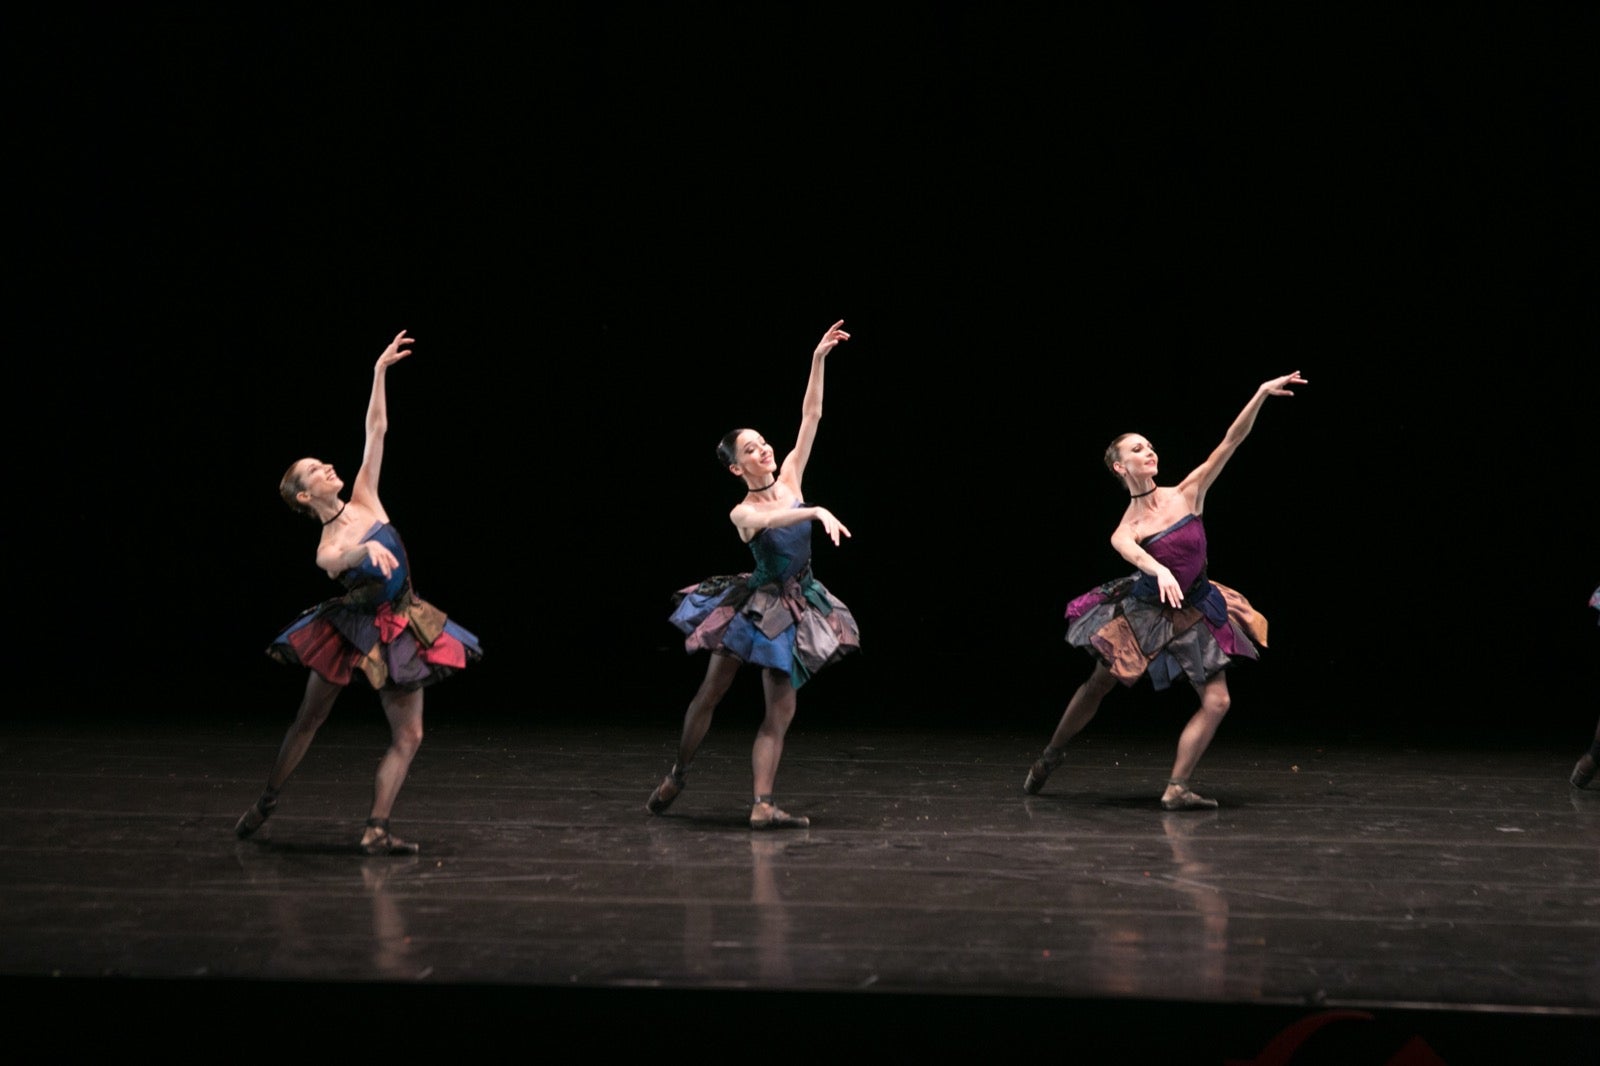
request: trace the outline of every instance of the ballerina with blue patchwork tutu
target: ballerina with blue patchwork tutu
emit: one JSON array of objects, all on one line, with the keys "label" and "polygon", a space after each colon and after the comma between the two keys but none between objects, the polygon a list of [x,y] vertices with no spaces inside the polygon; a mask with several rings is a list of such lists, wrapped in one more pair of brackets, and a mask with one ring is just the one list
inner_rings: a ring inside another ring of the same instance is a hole
[{"label": "ballerina with blue patchwork tutu", "polygon": [[841,320],[828,329],[814,350],[796,443],[779,464],[773,446],[754,428],[729,431],[717,445],[718,461],[747,491],[728,517],[753,556],[752,571],[715,576],[676,591],[670,622],[684,634],[688,653],[708,652],[707,672],[684,714],[676,760],[646,802],[651,814],[662,814],[682,792],[691,763],[709,729],[714,712],[743,664],[760,667],[766,709],[752,748],[753,800],[748,824],[758,830],[809,827],[809,817],[789,814],[774,803],[773,790],[787,732],[795,715],[797,691],[820,671],[860,649],[860,632],[851,610],[822,584],[812,571],[812,531],[819,526],[835,547],[851,533],[830,510],[807,500],[801,486],[822,412],[825,360],[838,344],[849,339]]}]

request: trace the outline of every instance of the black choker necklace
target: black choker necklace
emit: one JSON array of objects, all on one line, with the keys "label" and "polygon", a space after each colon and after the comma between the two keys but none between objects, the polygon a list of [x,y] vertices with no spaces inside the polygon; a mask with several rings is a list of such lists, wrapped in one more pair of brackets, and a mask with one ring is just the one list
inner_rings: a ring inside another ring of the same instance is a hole
[{"label": "black choker necklace", "polygon": [[338,519],[348,505],[348,501],[346,501],[335,515],[328,519],[322,522],[323,527],[330,524]]},{"label": "black choker necklace", "polygon": [[749,491],[753,493],[769,490],[777,483],[776,475],[773,479],[767,486],[765,486],[758,488],[751,488]]},{"label": "black choker necklace", "polygon": [[1156,487],[1154,486],[1145,492],[1136,494],[1130,494],[1130,499],[1138,499],[1151,494],[1156,491]]}]

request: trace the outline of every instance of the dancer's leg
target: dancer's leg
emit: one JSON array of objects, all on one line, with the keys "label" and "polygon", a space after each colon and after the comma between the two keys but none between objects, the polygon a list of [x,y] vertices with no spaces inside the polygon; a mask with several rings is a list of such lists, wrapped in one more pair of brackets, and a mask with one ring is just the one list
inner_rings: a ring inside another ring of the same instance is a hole
[{"label": "dancer's leg", "polygon": [[1070,699],[1048,745],[1030,769],[1024,784],[1025,790],[1032,795],[1039,792],[1050,774],[1063,758],[1065,745],[1092,720],[1105,696],[1115,687],[1116,679],[1102,661],[1097,661],[1093,672],[1078,688]]},{"label": "dancer's leg", "polygon": [[754,799],[750,821],[752,828],[804,828],[810,824],[806,816],[793,816],[780,809],[773,800],[773,790],[786,736],[797,709],[797,694],[787,673],[767,668],[762,675],[765,703],[765,714],[752,748],[752,763]]},{"label": "dancer's leg", "polygon": [[667,809],[684,787],[684,775],[708,732],[716,709],[735,679],[742,660],[732,655],[711,653],[704,678],[690,702],[684,716],[676,759],[670,771],[647,800],[647,811],[659,813]]},{"label": "dancer's leg", "polygon": [[395,801],[423,738],[423,691],[399,692],[385,689],[380,697],[391,731],[390,744],[379,764],[374,781],[374,795],[370,818],[389,819]]},{"label": "dancer's leg", "polygon": [[1215,808],[1217,803],[1193,793],[1188,787],[1188,780],[1213,738],[1231,703],[1225,673],[1219,673],[1197,689],[1202,703],[1181,732],[1170,778],[1162,797],[1162,805],[1168,809],[1182,809]]},{"label": "dancer's leg", "polygon": [[1577,761],[1569,778],[1570,783],[1576,788],[1586,788],[1594,778],[1600,761],[1600,723],[1597,723],[1595,737],[1588,750]]},{"label": "dancer's leg", "polygon": [[282,743],[268,782],[268,788],[275,791],[281,788],[302,760],[320,726],[327,720],[336,699],[344,687],[327,681],[314,671],[309,671],[307,683],[297,714]]},{"label": "dancer's leg", "polygon": [[786,735],[797,710],[797,694],[787,673],[768,669],[761,672],[765,699],[765,714],[752,748],[752,764],[755,795],[768,795],[772,793]]},{"label": "dancer's leg", "polygon": [[376,771],[372,806],[361,843],[365,849],[382,853],[415,853],[417,847],[388,834],[388,822],[394,804],[423,738],[423,692],[419,690],[406,692],[387,689],[380,691],[380,699],[391,729],[391,741]]},{"label": "dancer's leg", "polygon": [[285,735],[262,794],[236,823],[235,834],[244,838],[255,832],[274,811],[280,790],[305,756],[318,729],[326,721],[343,686],[327,681],[314,671],[308,671],[307,683],[295,718]]}]

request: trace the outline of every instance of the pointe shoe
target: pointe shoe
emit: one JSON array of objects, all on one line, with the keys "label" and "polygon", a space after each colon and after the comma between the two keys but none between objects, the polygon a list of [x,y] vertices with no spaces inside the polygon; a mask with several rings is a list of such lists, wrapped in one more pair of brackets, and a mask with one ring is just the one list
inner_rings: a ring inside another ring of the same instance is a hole
[{"label": "pointe shoe", "polygon": [[1596,773],[1597,765],[1595,759],[1586,752],[1575,765],[1569,778],[1569,782],[1574,788],[1585,789],[1593,779]]},{"label": "pointe shoe", "polygon": [[376,831],[372,839],[363,841],[360,846],[362,851],[369,856],[407,855],[419,854],[421,848],[418,844],[406,841],[389,833],[387,819],[368,818],[366,825]]},{"label": "pointe shoe", "polygon": [[242,839],[250,836],[257,831],[272,814],[277,804],[277,800],[264,795],[251,805],[238,820],[234,829],[236,836]]},{"label": "pointe shoe", "polygon": [[1160,805],[1167,811],[1215,809],[1219,806],[1216,800],[1203,797],[1189,789],[1186,781],[1169,780],[1169,789],[1175,787],[1176,791],[1168,795],[1164,795]]},{"label": "pointe shoe", "polygon": [[659,814],[666,810],[683,790],[685,783],[684,777],[686,772],[675,763],[668,774],[652,793],[647,801],[647,810],[653,814]]},{"label": "pointe shoe", "polygon": [[1059,765],[1063,753],[1059,752],[1051,759],[1048,748],[1045,753],[1032,764],[1024,783],[1024,791],[1029,794],[1038,794],[1054,769]]},{"label": "pointe shoe", "polygon": [[755,830],[798,828],[808,828],[810,823],[808,816],[793,816],[778,808],[769,796],[758,798],[752,808],[750,819],[750,827]]}]

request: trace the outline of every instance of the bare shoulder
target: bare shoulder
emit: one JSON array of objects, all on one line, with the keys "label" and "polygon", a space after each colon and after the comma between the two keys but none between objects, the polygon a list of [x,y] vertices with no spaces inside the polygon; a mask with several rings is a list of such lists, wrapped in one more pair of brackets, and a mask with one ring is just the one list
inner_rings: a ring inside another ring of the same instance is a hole
[{"label": "bare shoulder", "polygon": [[747,501],[732,508],[727,516],[737,532],[742,542],[748,542],[758,531],[759,527],[755,524],[758,520],[758,514],[751,503]]},{"label": "bare shoulder", "polygon": [[359,503],[353,501],[347,504],[336,520],[323,528],[320,543],[322,547],[332,547],[342,551],[359,544],[375,521],[380,520],[371,509]]},{"label": "bare shoulder", "polygon": [[1180,490],[1163,488],[1157,494],[1158,505],[1152,508],[1140,508],[1136,505],[1131,505],[1118,528],[1118,534],[1125,533],[1137,541],[1142,540],[1169,527],[1195,511],[1196,502],[1191,493]]}]

